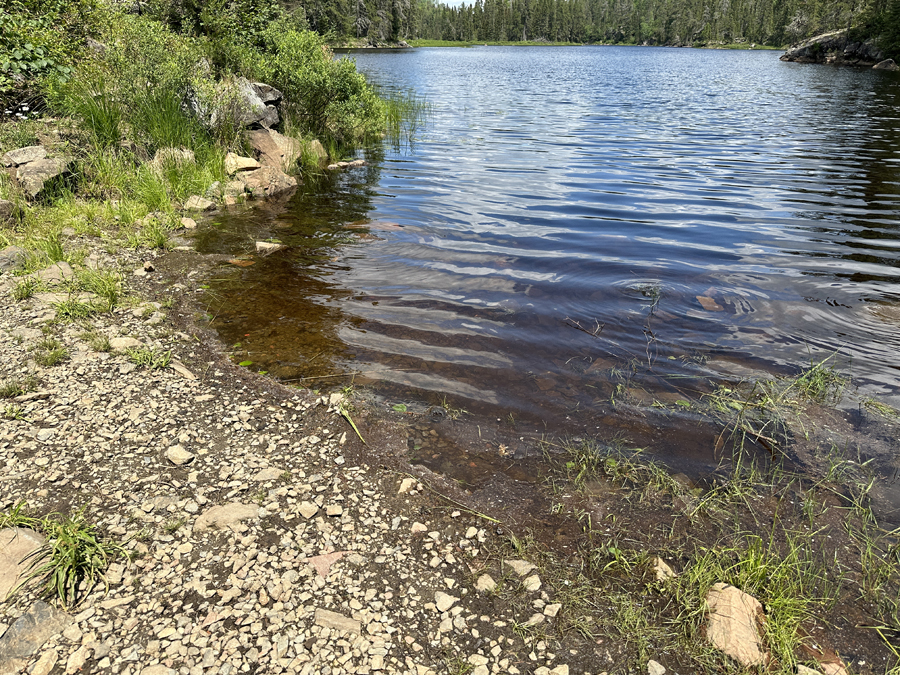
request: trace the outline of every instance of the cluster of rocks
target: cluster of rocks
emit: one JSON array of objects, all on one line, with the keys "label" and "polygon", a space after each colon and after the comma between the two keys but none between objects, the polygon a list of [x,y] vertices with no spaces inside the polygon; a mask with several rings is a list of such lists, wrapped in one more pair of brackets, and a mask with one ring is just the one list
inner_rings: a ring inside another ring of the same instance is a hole
[{"label": "cluster of rocks", "polygon": [[891,59],[885,60],[883,54],[872,39],[861,41],[852,40],[848,29],[818,35],[790,48],[779,58],[783,61],[805,63],[819,63],[868,67],[884,70],[896,70],[900,69]]}]

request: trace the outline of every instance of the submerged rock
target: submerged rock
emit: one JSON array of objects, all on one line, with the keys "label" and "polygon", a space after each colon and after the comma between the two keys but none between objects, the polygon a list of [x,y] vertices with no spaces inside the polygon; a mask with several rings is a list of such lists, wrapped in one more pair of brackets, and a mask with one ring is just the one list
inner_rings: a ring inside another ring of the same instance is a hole
[{"label": "submerged rock", "polygon": [[267,256],[279,251],[288,248],[284,244],[260,241],[256,241],[256,249],[259,254],[263,256]]},{"label": "submerged rock", "polygon": [[298,180],[273,167],[265,166],[257,170],[238,174],[238,178],[244,185],[246,190],[256,198],[274,198],[290,196],[296,189]]},{"label": "submerged rock", "polygon": [[873,69],[893,71],[900,71],[900,66],[897,65],[893,59],[887,59],[876,63],[873,67]]}]

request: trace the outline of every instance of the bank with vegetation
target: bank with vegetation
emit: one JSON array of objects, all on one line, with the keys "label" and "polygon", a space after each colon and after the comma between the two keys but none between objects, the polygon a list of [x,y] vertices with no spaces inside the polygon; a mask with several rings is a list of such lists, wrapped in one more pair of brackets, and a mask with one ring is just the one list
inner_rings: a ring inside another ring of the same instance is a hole
[{"label": "bank with vegetation", "polygon": [[[2,27],[0,90],[4,105],[0,144],[4,152],[32,147],[32,154],[9,158],[0,181],[0,196],[5,202],[4,238],[29,240],[44,230],[66,224],[125,232],[141,240],[141,221],[149,212],[158,214],[154,227],[177,227],[183,206],[191,196],[221,200],[235,170],[225,163],[229,154],[265,162],[266,151],[282,160],[281,173],[295,174],[304,166],[315,170],[352,152],[356,146],[382,134],[391,116],[391,104],[380,98],[350,61],[333,58],[323,39],[291,13],[272,6],[262,17],[226,7],[214,13],[202,12],[193,17],[164,8],[135,12],[126,7],[89,0],[60,0],[56,2],[13,2],[0,12]],[[238,200],[252,196],[252,186],[230,195]],[[268,149],[253,140],[262,133]]]}]

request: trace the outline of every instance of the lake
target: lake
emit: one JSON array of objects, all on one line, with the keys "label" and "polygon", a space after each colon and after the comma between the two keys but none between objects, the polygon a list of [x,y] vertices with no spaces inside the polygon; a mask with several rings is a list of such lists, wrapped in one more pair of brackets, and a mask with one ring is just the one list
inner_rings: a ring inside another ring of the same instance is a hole
[{"label": "lake", "polygon": [[213,324],[238,358],[287,381],[315,388],[349,384],[367,387],[389,407],[467,409],[480,424],[510,425],[517,437],[613,430],[636,443],[654,443],[674,453],[710,459],[711,439],[683,430],[674,438],[670,424],[646,411],[674,409],[727,381],[767,374],[789,374],[828,358],[868,393],[900,405],[900,79],[896,73],[779,62],[777,52],[614,47],[482,47],[356,53],[357,67],[382,88],[425,97],[432,112],[408,142],[365,152],[368,165],[311,181],[286,205],[223,218],[200,242],[201,251],[251,252],[254,238],[276,237],[292,248],[246,268],[222,269]]}]

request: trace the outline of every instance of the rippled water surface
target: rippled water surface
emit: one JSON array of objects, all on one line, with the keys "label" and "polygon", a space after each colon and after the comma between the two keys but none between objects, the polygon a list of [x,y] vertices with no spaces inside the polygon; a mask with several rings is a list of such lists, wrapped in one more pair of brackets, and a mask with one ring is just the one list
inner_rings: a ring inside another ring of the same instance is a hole
[{"label": "rippled water surface", "polygon": [[385,88],[413,92],[428,99],[434,111],[412,145],[369,152],[369,166],[344,172],[303,190],[284,208],[225,219],[206,241],[207,250],[250,251],[253,238],[276,237],[292,248],[228,274],[216,327],[258,365],[281,377],[313,386],[343,372],[357,372],[356,383],[371,383],[390,400],[442,401],[497,416],[509,414],[560,430],[574,417],[603,419],[613,399],[672,405],[709,373],[789,372],[832,353],[867,388],[896,402],[900,388],[900,80],[895,73],[782,63],[776,53],[604,47],[562,48],[485,47],[356,54],[358,67]]}]

